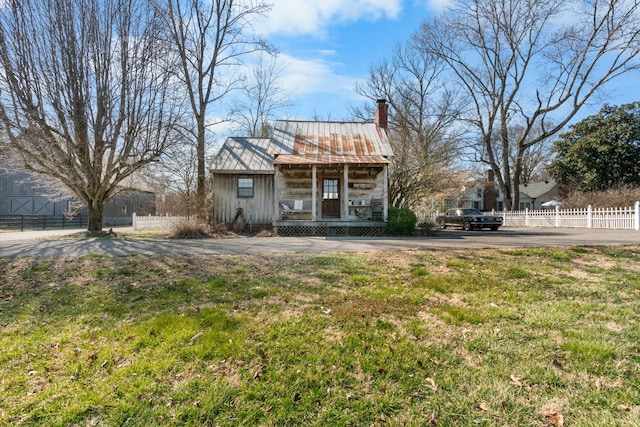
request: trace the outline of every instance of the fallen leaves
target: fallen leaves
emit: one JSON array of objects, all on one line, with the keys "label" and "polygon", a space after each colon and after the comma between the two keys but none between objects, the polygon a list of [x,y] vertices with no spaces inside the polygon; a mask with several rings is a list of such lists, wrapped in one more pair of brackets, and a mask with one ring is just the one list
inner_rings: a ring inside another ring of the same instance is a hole
[{"label": "fallen leaves", "polygon": [[520,387],[523,385],[521,381],[521,378],[514,375],[511,375],[510,377],[512,385]]},{"label": "fallen leaves", "polygon": [[426,378],[425,381],[428,382],[428,387],[434,391],[437,391],[438,389],[438,387],[434,380],[431,378]]},{"label": "fallen leaves", "polygon": [[483,402],[480,402],[475,405],[476,410],[477,409],[479,409],[483,411],[488,411],[489,409],[489,407],[487,403]]},{"label": "fallen leaves", "polygon": [[549,423],[558,427],[563,427],[564,425],[564,418],[562,414],[558,412],[553,412],[545,414],[545,417]]}]

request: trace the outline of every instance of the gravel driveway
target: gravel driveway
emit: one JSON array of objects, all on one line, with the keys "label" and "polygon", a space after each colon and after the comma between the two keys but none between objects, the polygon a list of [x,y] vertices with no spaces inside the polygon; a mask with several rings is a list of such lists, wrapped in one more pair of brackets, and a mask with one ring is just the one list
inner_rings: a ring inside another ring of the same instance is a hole
[{"label": "gravel driveway", "polygon": [[478,231],[444,230],[432,237],[380,237],[374,238],[340,237],[246,237],[227,239],[177,240],[151,239],[147,240],[109,239],[85,239],[79,240],[61,239],[60,235],[70,232],[49,231],[0,234],[0,256],[82,256],[88,254],[120,255],[133,254],[156,254],[160,255],[175,254],[211,255],[234,254],[263,254],[289,252],[361,252],[415,249],[505,248],[528,247],[631,245],[640,244],[640,231],[566,228],[519,228],[505,227],[497,231]]}]

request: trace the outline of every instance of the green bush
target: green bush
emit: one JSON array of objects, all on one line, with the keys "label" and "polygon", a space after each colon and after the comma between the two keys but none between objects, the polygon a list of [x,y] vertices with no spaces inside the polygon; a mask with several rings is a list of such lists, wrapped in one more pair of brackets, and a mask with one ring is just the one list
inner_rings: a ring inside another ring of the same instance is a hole
[{"label": "green bush", "polygon": [[406,208],[389,207],[389,211],[387,227],[387,232],[391,235],[412,235],[414,231],[417,220],[415,213]]}]

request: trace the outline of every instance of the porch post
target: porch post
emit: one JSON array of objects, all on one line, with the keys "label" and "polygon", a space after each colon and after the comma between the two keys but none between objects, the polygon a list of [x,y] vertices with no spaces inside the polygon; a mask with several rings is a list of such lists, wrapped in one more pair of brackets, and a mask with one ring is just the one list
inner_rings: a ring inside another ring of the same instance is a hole
[{"label": "porch post", "polygon": [[385,163],[383,166],[383,221],[386,222],[388,221],[389,195],[388,192],[388,167]]},{"label": "porch post", "polygon": [[349,166],[345,162],[343,170],[343,190],[342,192],[343,196],[341,199],[341,212],[340,216],[343,221],[348,219],[348,178]]},{"label": "porch post", "polygon": [[274,169],[273,200],[273,209],[272,220],[276,221],[280,219],[278,214],[279,210],[279,175],[280,170],[279,165],[274,165]]},{"label": "porch post", "polygon": [[317,219],[317,165],[313,164],[315,165],[312,165],[312,221],[316,221]]}]

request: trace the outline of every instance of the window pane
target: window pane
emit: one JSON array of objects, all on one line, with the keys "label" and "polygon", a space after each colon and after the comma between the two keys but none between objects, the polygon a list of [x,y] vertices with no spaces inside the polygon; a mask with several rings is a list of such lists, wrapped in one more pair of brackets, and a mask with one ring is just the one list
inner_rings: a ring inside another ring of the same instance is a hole
[{"label": "window pane", "polygon": [[323,199],[338,199],[338,179],[324,179],[323,184]]},{"label": "window pane", "polygon": [[254,194],[253,189],[253,178],[238,178],[238,197],[253,197]]}]

